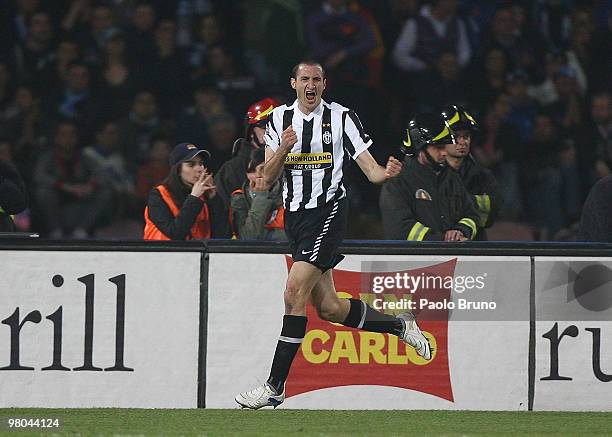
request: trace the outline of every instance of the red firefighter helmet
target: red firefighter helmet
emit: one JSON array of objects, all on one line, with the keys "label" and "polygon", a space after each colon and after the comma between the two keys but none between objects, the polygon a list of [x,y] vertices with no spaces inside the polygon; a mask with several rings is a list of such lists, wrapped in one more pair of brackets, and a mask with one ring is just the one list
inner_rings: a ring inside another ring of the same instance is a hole
[{"label": "red firefighter helmet", "polygon": [[254,126],[258,126],[265,125],[265,123],[275,107],[280,106],[280,103],[274,98],[269,97],[254,103],[248,108],[246,116],[246,121],[247,127]]}]

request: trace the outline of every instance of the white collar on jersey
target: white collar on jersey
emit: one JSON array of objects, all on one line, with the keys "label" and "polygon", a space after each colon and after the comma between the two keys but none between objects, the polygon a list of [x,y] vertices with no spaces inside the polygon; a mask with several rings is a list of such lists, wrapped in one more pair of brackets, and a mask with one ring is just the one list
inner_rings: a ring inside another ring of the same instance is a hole
[{"label": "white collar on jersey", "polygon": [[293,109],[301,115],[303,119],[309,120],[315,116],[321,116],[323,111],[324,105],[328,103],[326,102],[325,102],[322,98],[320,103],[311,113],[307,115],[305,114],[299,109],[298,104],[298,100],[296,99],[292,105],[291,104],[290,108]]}]

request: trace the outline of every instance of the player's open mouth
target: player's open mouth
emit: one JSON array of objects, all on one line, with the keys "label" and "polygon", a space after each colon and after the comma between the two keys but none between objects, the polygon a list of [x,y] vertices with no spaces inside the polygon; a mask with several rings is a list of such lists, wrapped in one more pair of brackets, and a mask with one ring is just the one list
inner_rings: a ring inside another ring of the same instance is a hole
[{"label": "player's open mouth", "polygon": [[313,103],[316,99],[316,92],[314,91],[307,90],[305,93],[306,100],[311,103]]}]

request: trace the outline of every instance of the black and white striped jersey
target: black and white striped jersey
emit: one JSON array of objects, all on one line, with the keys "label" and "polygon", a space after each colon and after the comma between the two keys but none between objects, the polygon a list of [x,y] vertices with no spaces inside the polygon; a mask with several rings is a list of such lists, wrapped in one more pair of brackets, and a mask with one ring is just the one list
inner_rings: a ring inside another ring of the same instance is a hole
[{"label": "black and white striped jersey", "polygon": [[298,108],[298,100],[291,105],[281,105],[275,109],[267,124],[265,138],[266,145],[276,152],[279,146],[282,132],[291,124],[299,139],[285,159],[285,181],[283,193],[285,208],[290,211],[294,211],[319,207],[334,199],[346,197],[346,191],[343,185],[343,164],[348,157],[355,159],[372,144],[371,138],[366,134],[356,113],[336,103],[328,103],[322,100],[320,105],[308,115],[304,115]]}]

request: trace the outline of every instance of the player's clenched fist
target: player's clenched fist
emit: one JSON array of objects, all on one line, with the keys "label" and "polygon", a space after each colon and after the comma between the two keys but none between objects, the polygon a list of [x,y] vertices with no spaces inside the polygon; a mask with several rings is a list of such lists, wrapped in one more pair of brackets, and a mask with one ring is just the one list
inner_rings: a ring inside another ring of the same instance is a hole
[{"label": "player's clenched fist", "polygon": [[402,164],[399,160],[392,156],[390,156],[386,165],[385,170],[385,175],[386,179],[389,179],[398,176],[400,173],[402,168]]},{"label": "player's clenched fist", "polygon": [[297,141],[297,135],[293,129],[294,128],[290,125],[282,132],[281,136],[281,140],[280,147],[284,149],[288,149],[290,150]]}]

